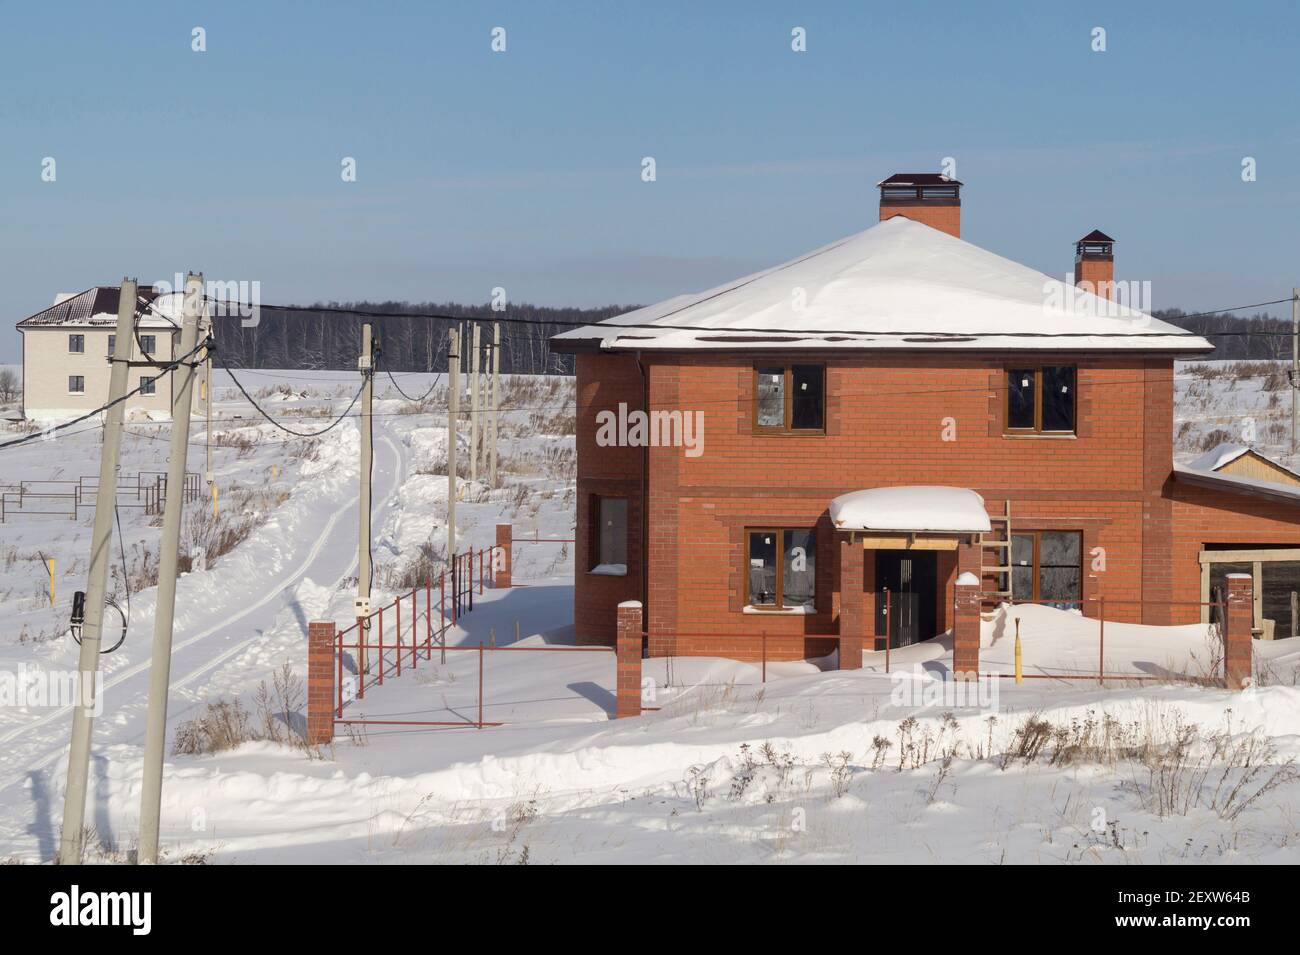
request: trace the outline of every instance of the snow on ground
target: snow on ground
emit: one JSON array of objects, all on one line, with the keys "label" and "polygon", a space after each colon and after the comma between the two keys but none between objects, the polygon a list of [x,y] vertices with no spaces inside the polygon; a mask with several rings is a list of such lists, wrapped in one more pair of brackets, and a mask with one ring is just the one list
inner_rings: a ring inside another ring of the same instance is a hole
[{"label": "snow on ground", "polygon": [[[436,646],[412,668],[408,640],[400,678],[389,650],[385,682],[346,706],[349,719],[471,721],[478,717],[480,644],[547,650],[483,652],[483,719],[505,725],[486,728],[342,727],[333,745],[316,750],[263,740],[213,754],[168,756],[162,834],[172,859],[191,851],[216,862],[1022,862],[1296,862],[1298,792],[1289,761],[1300,755],[1299,647],[1284,639],[1256,649],[1268,685],[1233,694],[1195,681],[1213,655],[1206,628],[1106,624],[1106,670],[1158,678],[1148,683],[989,678],[959,696],[948,676],[951,646],[944,637],[890,654],[865,652],[862,671],[835,671],[833,659],[768,665],[707,657],[646,660],[648,710],[641,718],[613,721],[613,654],[572,646],[572,553],[562,543],[515,547],[516,588],[485,592],[450,635],[446,663]],[[168,739],[219,700],[240,700],[258,723],[258,690],[284,662],[302,679],[307,621],[349,618],[356,571],[356,419],[308,443],[281,440],[228,386],[220,386],[216,430],[231,437],[215,454],[221,486],[271,489],[240,504],[252,526],[237,548],[180,580]],[[468,486],[457,510],[462,546],[491,544],[496,521],[511,521],[518,535],[573,536],[571,381],[519,378],[507,390],[501,487]],[[381,377],[375,424],[376,602],[395,593],[396,581],[430,548],[436,566],[444,557],[446,421],[413,407]],[[90,516],[74,521],[35,518],[0,525],[0,541],[14,556],[0,570],[7,613],[0,621],[0,667],[73,667],[76,649],[62,632],[70,591],[84,579]],[[154,594],[151,585],[132,594],[130,635],[122,649],[105,657],[106,709],[96,724],[89,819],[106,847],[130,848],[138,825],[143,707]],[[0,858],[51,859],[61,813],[69,712],[67,708],[0,706]],[[1073,613],[1041,607],[1002,608],[984,623],[982,661],[989,671],[1011,674],[1018,617],[1027,674],[1096,672],[1098,624]],[[248,371],[240,376],[272,412],[302,430],[320,426],[350,401],[355,373]],[[0,480],[93,472],[98,435],[91,432],[9,453]],[[167,428],[133,423],[123,471],[160,466]],[[158,537],[153,519],[123,507],[123,536],[132,578]],[[55,554],[62,572],[51,610],[32,553]],[[201,471],[203,431],[197,420],[189,467]],[[406,394],[421,396],[433,379],[400,376]],[[301,705],[290,707],[289,722],[301,727]]]},{"label": "snow on ground", "polygon": [[1286,467],[1300,467],[1300,460],[1290,453],[1290,404],[1287,381],[1288,362],[1262,361],[1241,361],[1178,362],[1175,371],[1175,446],[1177,463],[1189,464],[1203,453],[1223,443],[1247,444]]}]

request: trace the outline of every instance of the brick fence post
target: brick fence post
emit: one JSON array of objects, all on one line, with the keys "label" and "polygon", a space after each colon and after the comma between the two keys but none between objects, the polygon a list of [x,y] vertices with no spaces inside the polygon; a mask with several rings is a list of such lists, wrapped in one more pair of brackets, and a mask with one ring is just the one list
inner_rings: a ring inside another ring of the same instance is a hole
[{"label": "brick fence post", "polygon": [[[980,641],[980,582],[976,572],[970,569],[971,558],[978,559],[978,553],[972,545],[964,543],[959,547],[958,566],[959,574],[954,585],[953,652],[953,673],[958,677],[978,674]],[[971,553],[961,553],[968,547]]]},{"label": "brick fence post", "polygon": [[493,588],[511,588],[512,559],[512,540],[513,532],[511,524],[496,524],[496,548],[493,553]]},{"label": "brick fence post", "polygon": [[334,622],[310,622],[309,626],[308,641],[307,716],[307,742],[311,745],[321,745],[333,742],[334,710],[337,704],[335,678],[337,645],[336,628]]},{"label": "brick fence post", "polygon": [[1253,580],[1250,574],[1229,574],[1226,579],[1227,587],[1224,635],[1224,664],[1225,686],[1229,689],[1239,690],[1247,685],[1252,675],[1253,635]]},{"label": "brick fence post", "polygon": [[616,682],[616,718],[628,717],[641,715],[642,628],[642,604],[638,601],[626,601],[619,604],[617,609]]},{"label": "brick fence post", "polygon": [[844,535],[839,542],[840,609],[839,617],[838,668],[842,670],[861,668],[866,630],[864,580],[864,556],[862,543]]}]

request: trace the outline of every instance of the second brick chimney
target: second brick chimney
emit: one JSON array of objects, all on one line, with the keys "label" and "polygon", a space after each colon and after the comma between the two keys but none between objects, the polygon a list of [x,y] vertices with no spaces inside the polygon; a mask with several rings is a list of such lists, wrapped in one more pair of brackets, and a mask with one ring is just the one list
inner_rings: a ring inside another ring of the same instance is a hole
[{"label": "second brick chimney", "polygon": [[1111,300],[1115,300],[1113,244],[1115,240],[1099,230],[1094,230],[1076,242],[1074,273],[1075,285],[1081,289]]},{"label": "second brick chimney", "polygon": [[900,215],[960,238],[961,182],[941,174],[925,173],[895,174],[878,183],[880,190],[880,221]]}]

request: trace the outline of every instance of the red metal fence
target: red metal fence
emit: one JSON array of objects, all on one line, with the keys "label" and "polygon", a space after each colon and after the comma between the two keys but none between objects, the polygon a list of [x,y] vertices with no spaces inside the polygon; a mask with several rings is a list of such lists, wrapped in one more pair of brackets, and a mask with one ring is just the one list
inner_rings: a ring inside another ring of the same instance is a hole
[{"label": "red metal fence", "polygon": [[[371,725],[421,727],[485,727],[505,724],[484,720],[486,654],[496,653],[559,652],[613,652],[611,647],[520,647],[473,644],[447,645],[447,634],[465,614],[473,611],[474,597],[495,584],[496,545],[455,555],[448,569],[435,580],[402,595],[336,635],[335,706],[333,716],[335,725]],[[416,670],[420,660],[431,661],[435,650],[445,665],[448,653],[474,653],[478,655],[476,718],[455,721],[345,718],[344,657],[351,650],[357,669],[355,700],[365,700],[367,691],[382,687],[386,678],[399,678],[404,670]],[[373,668],[368,664],[372,651],[376,658]]]},{"label": "red metal fence", "polygon": [[[22,480],[15,484],[0,486],[0,523],[4,523],[17,516],[53,516],[76,520],[80,515],[80,509],[95,507],[99,476],[84,476],[77,479],[37,480]],[[143,507],[146,514],[161,514],[166,495],[167,474],[149,471],[130,476],[119,475],[116,487],[117,505],[121,507]],[[198,499],[200,491],[200,476],[194,472],[186,472],[183,488],[184,499],[187,503]]]}]

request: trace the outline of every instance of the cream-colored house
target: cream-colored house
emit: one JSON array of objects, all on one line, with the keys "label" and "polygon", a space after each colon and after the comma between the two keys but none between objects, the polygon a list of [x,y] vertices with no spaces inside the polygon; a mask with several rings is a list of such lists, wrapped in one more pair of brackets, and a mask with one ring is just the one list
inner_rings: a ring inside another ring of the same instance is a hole
[{"label": "cream-colored house", "polygon": [[[78,294],[60,294],[53,305],[17,323],[23,342],[23,416],[29,419],[68,418],[94,409],[108,402],[110,367],[109,357],[114,345],[119,288],[95,287]],[[154,310],[144,310],[137,320],[137,341],[131,344],[132,361],[154,360],[168,362],[175,356],[180,326],[168,318],[170,302],[157,301]],[[128,380],[131,389],[146,381],[145,390],[128,398],[126,418],[168,419],[172,403],[172,373],[160,373],[148,367],[131,367]],[[154,291],[142,287],[140,295],[154,301]]]}]

